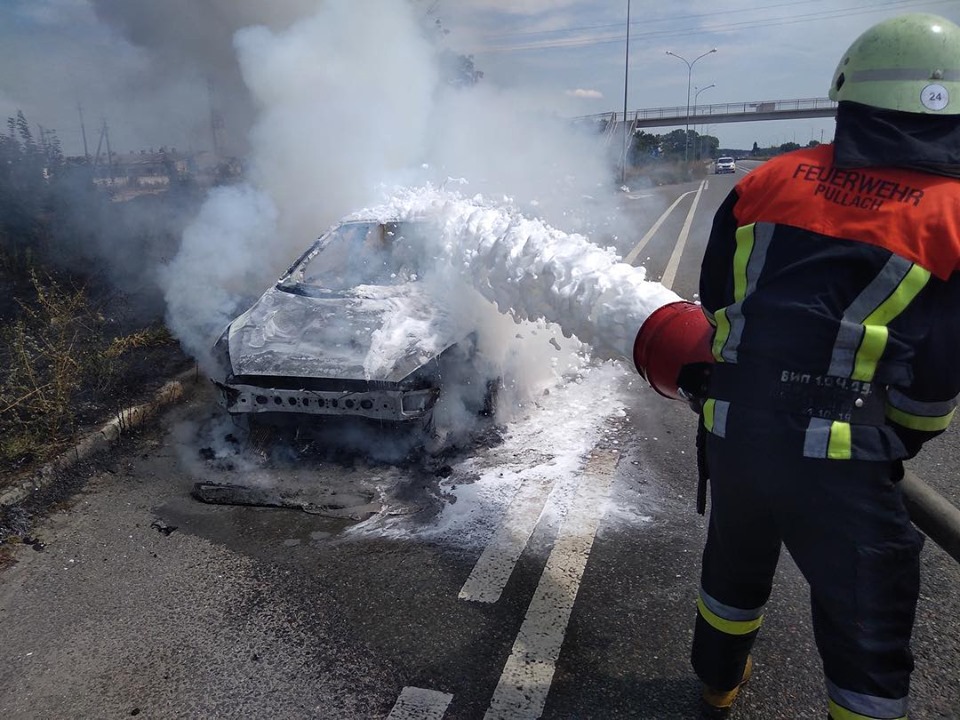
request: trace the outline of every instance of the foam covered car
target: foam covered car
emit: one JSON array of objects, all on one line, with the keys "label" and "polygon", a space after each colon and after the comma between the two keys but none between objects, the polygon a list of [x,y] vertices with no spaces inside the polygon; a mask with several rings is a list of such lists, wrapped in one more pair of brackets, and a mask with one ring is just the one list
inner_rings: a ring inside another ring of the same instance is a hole
[{"label": "foam covered car", "polygon": [[[355,418],[408,425],[428,422],[442,390],[446,366],[461,367],[475,360],[475,336],[455,313],[450,302],[438,302],[436,288],[429,290],[422,275],[420,233],[429,232],[428,223],[354,219],[339,223],[321,237],[251,307],[230,323],[214,346],[214,355],[223,373],[215,379],[221,405],[233,416],[244,416],[256,422],[280,425],[301,425],[310,419]],[[485,392],[480,405],[490,402]]]}]

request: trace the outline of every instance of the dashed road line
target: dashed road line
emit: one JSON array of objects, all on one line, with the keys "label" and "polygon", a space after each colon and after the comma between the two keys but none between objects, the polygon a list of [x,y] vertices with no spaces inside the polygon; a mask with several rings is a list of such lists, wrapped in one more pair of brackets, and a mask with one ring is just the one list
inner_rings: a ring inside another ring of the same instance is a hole
[{"label": "dashed road line", "polygon": [[676,245],[667,265],[660,282],[667,288],[671,288],[677,272],[679,264],[690,230],[695,212],[705,185],[705,181],[701,181],[682,228]]},{"label": "dashed road line", "polygon": [[386,720],[441,720],[453,697],[451,694],[427,689],[405,686]]},{"label": "dashed road line", "polygon": [[639,254],[655,234],[661,225],[683,199],[687,196],[697,191],[689,191],[682,194],[668,207],[634,248],[623,258],[623,262],[629,264],[633,264]]},{"label": "dashed road line", "polygon": [[497,602],[520,556],[539,520],[548,494],[553,486],[553,479],[527,480],[515,497],[504,520],[482,554],[459,593],[459,598],[464,600],[489,603]]},{"label": "dashed road line", "polygon": [[505,665],[484,720],[533,720],[540,717],[550,688],[569,619],[602,514],[598,510],[611,487],[619,455],[617,450],[594,450],[579,479],[575,495],[562,521],[558,535],[509,657]]}]

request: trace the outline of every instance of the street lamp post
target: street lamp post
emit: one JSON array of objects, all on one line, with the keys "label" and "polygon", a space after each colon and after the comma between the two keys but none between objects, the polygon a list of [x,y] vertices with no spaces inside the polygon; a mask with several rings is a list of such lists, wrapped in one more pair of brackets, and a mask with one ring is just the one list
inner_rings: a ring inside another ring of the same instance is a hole
[{"label": "street lamp post", "polygon": [[626,181],[626,169],[628,149],[627,106],[628,98],[627,99],[628,87],[629,60],[630,19],[631,0],[627,0],[626,38],[625,63],[624,90],[623,129],[623,146],[621,162],[621,185],[624,185]]},{"label": "street lamp post", "polygon": [[689,132],[690,98],[690,94],[693,65],[699,60],[708,55],[717,52],[716,47],[696,58],[692,62],[687,60],[683,57],[668,50],[666,54],[677,58],[681,60],[687,65],[688,69],[687,103],[686,112],[685,139],[685,162],[689,161],[688,160]]},{"label": "street lamp post", "polygon": [[[705,138],[701,136],[700,143],[700,150],[701,158],[704,152]],[[705,134],[709,134],[711,125],[705,125]]]},{"label": "street lamp post", "polygon": [[[715,83],[702,88],[695,88],[693,114],[696,120],[699,94],[706,90],[715,87]],[[695,152],[695,159],[699,160],[702,153],[698,152]],[[697,124],[695,121],[695,135],[697,132],[696,128]],[[702,148],[702,142],[697,146]]]}]

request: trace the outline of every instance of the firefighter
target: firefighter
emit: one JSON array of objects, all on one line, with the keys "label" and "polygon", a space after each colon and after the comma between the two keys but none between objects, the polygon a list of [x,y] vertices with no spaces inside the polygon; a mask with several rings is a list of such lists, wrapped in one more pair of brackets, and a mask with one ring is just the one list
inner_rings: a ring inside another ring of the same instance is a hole
[{"label": "firefighter", "polygon": [[703,684],[702,718],[725,718],[752,668],[752,652],[783,544],[809,583],[814,634],[826,679],[829,717],[835,720],[906,719],[912,660],[910,642],[919,590],[919,558],[924,539],[911,524],[901,498],[902,463],[949,425],[960,389],[960,77],[960,26],[929,14],[909,14],[881,22],[864,32],[841,58],[828,95],[838,102],[835,140],[769,160],[741,179],[716,213],[701,269],[700,300],[711,329],[713,362],[704,381],[687,380],[686,394],[699,397],[711,503],[691,661]]}]

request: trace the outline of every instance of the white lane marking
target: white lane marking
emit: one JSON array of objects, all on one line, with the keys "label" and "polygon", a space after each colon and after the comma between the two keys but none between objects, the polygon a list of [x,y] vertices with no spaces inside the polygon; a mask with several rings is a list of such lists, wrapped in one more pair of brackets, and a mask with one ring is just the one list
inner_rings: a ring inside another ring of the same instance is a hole
[{"label": "white lane marking", "polygon": [[667,209],[658,219],[650,229],[639,242],[634,249],[629,252],[623,259],[626,264],[632,264],[638,255],[646,245],[669,215],[684,198],[696,191],[689,191],[680,195]]},{"label": "white lane marking", "polygon": [[601,517],[598,511],[611,486],[619,456],[616,450],[594,450],[579,478],[575,496],[569,504],[557,537],[515,643],[500,678],[484,720],[533,720],[542,714],[573,605]]},{"label": "white lane marking", "polygon": [[697,191],[680,233],[677,244],[669,260],[660,282],[667,288],[672,288],[673,283],[690,229],[695,212],[705,185],[705,181],[701,181],[700,186]]},{"label": "white lane marking", "polygon": [[388,716],[386,720],[441,720],[454,695],[432,690],[413,687],[404,687],[398,699]]},{"label": "white lane marking", "polygon": [[532,479],[526,481],[514,497],[505,519],[490,542],[485,548],[478,561],[459,593],[459,598],[464,600],[491,603],[497,602],[519,558],[539,520],[548,494],[553,484],[553,479]]}]

